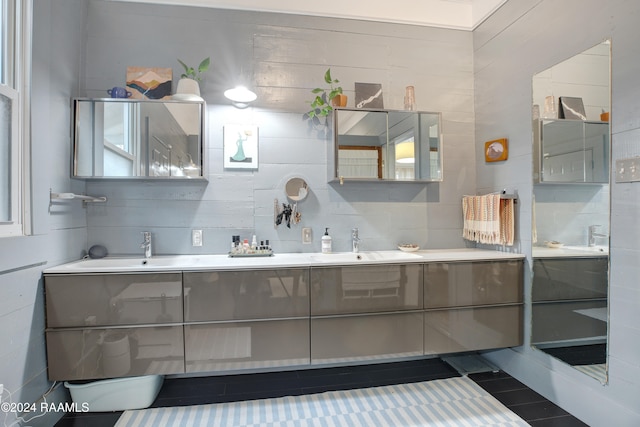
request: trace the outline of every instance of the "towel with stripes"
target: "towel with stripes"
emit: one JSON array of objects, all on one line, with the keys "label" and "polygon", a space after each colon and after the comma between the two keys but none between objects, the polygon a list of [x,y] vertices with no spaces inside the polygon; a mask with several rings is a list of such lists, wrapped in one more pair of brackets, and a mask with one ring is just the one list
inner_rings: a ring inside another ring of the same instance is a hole
[{"label": "towel with stripes", "polygon": [[478,196],[463,196],[462,202],[464,223],[463,226],[463,238],[478,243],[512,246],[514,242],[514,199],[502,199],[498,193]]}]

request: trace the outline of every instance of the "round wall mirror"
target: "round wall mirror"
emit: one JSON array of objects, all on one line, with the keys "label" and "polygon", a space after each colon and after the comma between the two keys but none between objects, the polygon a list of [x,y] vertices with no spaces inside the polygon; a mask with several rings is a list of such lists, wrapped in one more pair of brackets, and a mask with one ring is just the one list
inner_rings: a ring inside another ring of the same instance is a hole
[{"label": "round wall mirror", "polygon": [[300,201],[305,199],[308,193],[308,186],[305,180],[301,178],[296,177],[288,180],[285,186],[285,191],[288,198],[294,201]]}]

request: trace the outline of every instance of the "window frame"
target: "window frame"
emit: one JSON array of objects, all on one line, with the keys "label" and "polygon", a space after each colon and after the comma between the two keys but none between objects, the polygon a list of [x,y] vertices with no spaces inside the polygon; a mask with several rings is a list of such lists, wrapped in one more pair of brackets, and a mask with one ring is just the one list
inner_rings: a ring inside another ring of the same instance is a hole
[{"label": "window frame", "polygon": [[10,145],[10,193],[8,197],[10,208],[10,217],[9,221],[0,222],[0,238],[6,237],[25,236],[31,234],[30,160],[30,147],[29,110],[31,55],[32,6],[30,0],[0,0],[3,33],[1,37],[3,45],[0,54],[2,65],[0,80],[0,93],[11,101]]}]

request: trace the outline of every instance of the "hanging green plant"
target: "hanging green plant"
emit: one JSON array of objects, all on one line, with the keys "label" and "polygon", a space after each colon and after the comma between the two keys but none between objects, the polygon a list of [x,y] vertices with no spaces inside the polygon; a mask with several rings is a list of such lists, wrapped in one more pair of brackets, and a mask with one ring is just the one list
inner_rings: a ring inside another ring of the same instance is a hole
[{"label": "hanging green plant", "polygon": [[333,111],[332,102],[334,99],[343,93],[342,87],[338,86],[333,86],[338,84],[340,80],[332,78],[330,67],[324,74],[324,82],[329,85],[329,89],[320,87],[313,89],[311,92],[316,96],[310,103],[311,109],[307,114],[308,118],[321,117],[326,117]]}]

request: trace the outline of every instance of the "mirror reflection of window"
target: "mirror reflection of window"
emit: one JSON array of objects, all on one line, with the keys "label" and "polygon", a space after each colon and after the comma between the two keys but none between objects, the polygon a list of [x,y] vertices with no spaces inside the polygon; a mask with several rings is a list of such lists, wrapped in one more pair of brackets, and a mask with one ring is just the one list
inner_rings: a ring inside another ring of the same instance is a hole
[{"label": "mirror reflection of window", "polygon": [[131,140],[134,138],[134,120],[132,120],[132,104],[120,103],[105,103],[104,108],[104,130],[104,176],[135,176],[136,154],[133,148],[138,145]]},{"label": "mirror reflection of window", "polygon": [[339,172],[340,176],[347,178],[382,178],[381,147],[355,146],[341,146],[339,150],[338,157],[340,168]]},{"label": "mirror reflection of window", "polygon": [[415,149],[414,136],[413,132],[409,132],[403,135],[395,141],[395,178],[399,180],[413,180],[415,177]]}]

